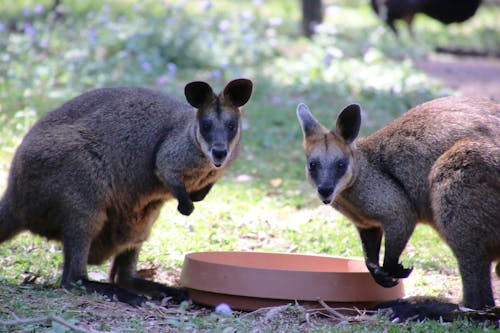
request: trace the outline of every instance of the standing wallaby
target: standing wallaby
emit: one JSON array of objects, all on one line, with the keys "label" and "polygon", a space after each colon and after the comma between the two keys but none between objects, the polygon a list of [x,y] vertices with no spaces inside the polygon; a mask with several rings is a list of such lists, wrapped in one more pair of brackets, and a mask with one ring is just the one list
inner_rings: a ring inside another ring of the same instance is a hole
[{"label": "standing wallaby", "polygon": [[[178,199],[178,211],[185,215],[191,214],[194,208],[193,201],[201,201],[237,155],[241,132],[240,107],[248,101],[252,92],[252,81],[245,79],[237,79],[228,83],[220,95],[216,95],[208,83],[195,81],[185,85],[185,96],[191,106],[159,92],[142,88],[105,88],[88,92],[69,101],[40,119],[26,135],[16,152],[11,165],[7,188],[0,204],[0,243],[26,229],[48,238],[62,241],[64,258],[62,286],[68,288],[79,282],[89,292],[95,292],[132,304],[141,304],[145,299],[141,294],[156,298],[168,295],[179,301],[187,297],[185,291],[139,278],[136,273],[137,260],[142,244],[147,238],[164,202],[172,198]],[[111,284],[88,281],[87,264],[100,264],[110,257],[114,258],[110,274]]]},{"label": "standing wallaby", "polygon": [[[339,115],[335,126],[330,132],[316,120],[304,104],[298,106],[297,113],[304,137],[304,146],[307,159],[306,174],[311,183],[316,187],[319,198],[326,204],[330,204],[354,222],[359,232],[367,267],[376,281],[384,287],[394,286],[399,278],[406,278],[412,271],[399,263],[399,258],[418,222],[430,224],[450,246],[458,261],[462,280],[464,305],[471,308],[494,306],[490,275],[492,261],[500,261],[500,105],[487,100],[453,97],[447,97],[434,100],[416,107],[386,126],[365,138],[356,139],[361,125],[360,107],[355,104],[347,106]],[[385,251],[383,266],[379,266],[379,254],[383,233],[385,237]]]}]

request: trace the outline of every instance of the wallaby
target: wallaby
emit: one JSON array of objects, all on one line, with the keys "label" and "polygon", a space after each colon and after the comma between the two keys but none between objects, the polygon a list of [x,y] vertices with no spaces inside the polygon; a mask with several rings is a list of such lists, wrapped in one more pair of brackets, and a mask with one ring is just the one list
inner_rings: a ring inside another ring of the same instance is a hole
[{"label": "wallaby", "polygon": [[406,22],[408,26],[409,31],[413,36],[413,30],[412,25],[415,15],[421,13],[437,20],[444,24],[458,23],[463,22],[471,18],[476,12],[482,1],[480,0],[371,0],[370,4],[375,13],[382,18],[392,31],[397,35],[398,33],[395,23],[398,19]]},{"label": "wallaby", "polygon": [[[0,243],[25,230],[62,242],[64,258],[62,286],[69,289],[78,283],[88,292],[94,292],[132,304],[140,304],[146,299],[143,294],[157,299],[167,295],[178,301],[188,298],[185,291],[143,279],[136,274],[136,266],[142,243],[146,240],[164,202],[172,198],[178,199],[178,212],[189,216],[194,209],[193,201],[202,201],[214,183],[234,160],[238,152],[241,134],[240,108],[248,101],[252,92],[252,81],[245,79],[237,79],[228,83],[221,94],[216,95],[208,83],[197,81],[185,85],[185,96],[190,105],[162,93],[150,89],[131,87],[97,89],[80,95],[42,117],[29,131],[16,151],[11,165],[6,192],[0,202]],[[109,258],[114,258],[110,274],[110,284],[87,280],[87,264],[100,264]]]},{"label": "wallaby", "polygon": [[[304,147],[307,160],[306,173],[311,184],[316,187],[319,198],[326,204],[330,204],[353,222],[359,231],[367,267],[376,281],[384,287],[394,286],[398,279],[407,277],[413,269],[401,266],[399,259],[417,223],[427,223],[437,230],[451,248],[457,259],[462,280],[464,305],[471,308],[480,308],[494,305],[490,276],[491,262],[500,260],[500,105],[489,100],[455,97],[445,97],[419,105],[381,129],[364,138],[357,139],[361,123],[360,107],[355,104],[347,106],[338,116],[335,127],[330,131],[320,124],[312,115],[306,105],[300,103],[296,112],[304,135]],[[379,266],[379,254],[383,233],[385,237],[385,251],[383,265]]]}]

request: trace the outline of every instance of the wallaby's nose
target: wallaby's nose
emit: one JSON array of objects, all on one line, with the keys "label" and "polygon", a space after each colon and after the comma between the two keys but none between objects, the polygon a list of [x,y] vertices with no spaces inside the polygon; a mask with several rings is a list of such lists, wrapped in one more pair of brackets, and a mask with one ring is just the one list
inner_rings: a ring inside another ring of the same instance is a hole
[{"label": "wallaby's nose", "polygon": [[213,149],[212,151],[212,155],[215,160],[222,161],[226,158],[227,154],[227,150],[225,149]]},{"label": "wallaby's nose", "polygon": [[327,198],[333,193],[334,189],[333,187],[329,186],[319,186],[317,190],[318,192],[323,198]]}]

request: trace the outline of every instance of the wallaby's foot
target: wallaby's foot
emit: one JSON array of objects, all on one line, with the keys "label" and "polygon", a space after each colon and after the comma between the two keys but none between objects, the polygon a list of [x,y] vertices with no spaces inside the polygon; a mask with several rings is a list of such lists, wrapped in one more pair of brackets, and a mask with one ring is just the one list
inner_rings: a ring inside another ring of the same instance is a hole
[{"label": "wallaby's foot", "polygon": [[170,287],[163,284],[152,281],[138,277],[131,277],[129,278],[123,278],[116,281],[117,285],[125,289],[141,295],[146,295],[150,297],[155,300],[161,300],[167,297],[171,298],[175,303],[180,303],[189,299],[187,291],[183,288]]},{"label": "wallaby's foot", "polygon": [[394,278],[406,278],[410,275],[413,270],[413,267],[407,268],[405,268],[399,263],[395,265],[385,265],[384,264],[383,269],[387,272]]},{"label": "wallaby's foot", "polygon": [[84,288],[87,293],[96,293],[102,295],[106,297],[111,301],[119,301],[128,304],[132,306],[140,306],[147,301],[147,298],[133,293],[114,284],[94,281],[86,280],[79,280],[78,282],[63,286],[64,288],[69,290],[76,287],[80,286]]},{"label": "wallaby's foot", "polygon": [[437,298],[415,297],[411,297],[406,299],[400,299],[382,303],[376,306],[376,309],[381,310],[389,310],[388,314],[391,320],[398,322],[413,321],[411,320],[420,321],[427,319],[436,320],[441,320],[445,322],[450,322],[458,319],[460,316],[459,306],[455,304]]},{"label": "wallaby's foot", "polygon": [[158,290],[160,294],[156,297],[152,297],[155,299],[162,299],[166,297],[170,297],[174,302],[179,303],[189,300],[189,296],[187,290],[183,288],[179,288],[163,286]]},{"label": "wallaby's foot", "polygon": [[187,201],[183,202],[179,202],[178,206],[177,208],[180,213],[186,216],[188,216],[193,212],[194,208],[194,206],[192,202],[190,201]]},{"label": "wallaby's foot", "polygon": [[386,288],[395,287],[398,283],[391,274],[378,265],[377,264],[367,263],[367,267],[375,281],[380,285]]}]

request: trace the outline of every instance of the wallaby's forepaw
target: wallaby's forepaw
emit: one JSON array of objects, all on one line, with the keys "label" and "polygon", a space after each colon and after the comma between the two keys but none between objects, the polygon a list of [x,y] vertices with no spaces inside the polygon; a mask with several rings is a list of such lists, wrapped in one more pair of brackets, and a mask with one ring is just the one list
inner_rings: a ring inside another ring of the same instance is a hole
[{"label": "wallaby's forepaw", "polygon": [[188,202],[179,202],[179,203],[177,208],[180,213],[186,216],[188,216],[193,212],[194,208],[194,206],[192,202],[190,201]]},{"label": "wallaby's forepaw", "polygon": [[376,264],[367,264],[367,267],[375,281],[380,285],[386,288],[395,287],[398,283],[391,274],[383,269],[383,268]]},{"label": "wallaby's forepaw", "polygon": [[205,196],[201,194],[197,193],[199,192],[194,192],[189,194],[190,199],[194,202],[198,202],[203,200]]},{"label": "wallaby's forepaw", "polygon": [[397,265],[387,267],[385,266],[382,268],[387,272],[394,278],[407,278],[411,273],[414,267],[404,268],[402,264],[398,263]]}]

